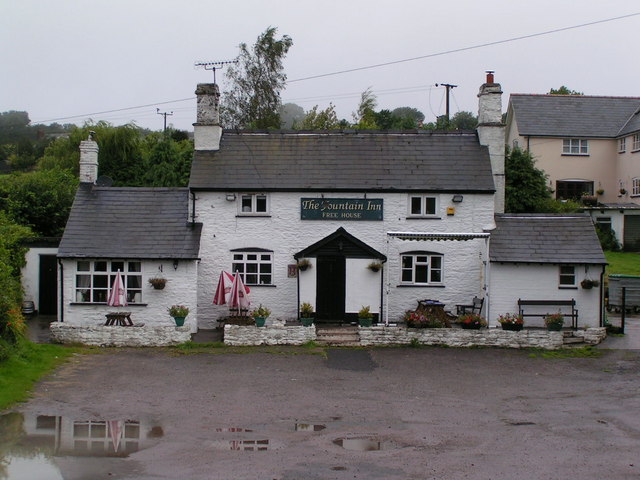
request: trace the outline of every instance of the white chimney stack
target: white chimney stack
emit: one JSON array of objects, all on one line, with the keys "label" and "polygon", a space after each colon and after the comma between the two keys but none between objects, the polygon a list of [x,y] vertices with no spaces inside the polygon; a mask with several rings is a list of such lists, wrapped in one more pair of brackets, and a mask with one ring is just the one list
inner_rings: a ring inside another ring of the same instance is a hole
[{"label": "white chimney stack", "polygon": [[219,118],[219,104],[220,94],[217,84],[198,84],[197,88],[195,92],[197,97],[197,121],[194,125],[194,146],[195,150],[219,150],[222,133],[222,129]]},{"label": "white chimney stack", "polygon": [[494,199],[495,213],[504,213],[505,205],[505,126],[502,121],[502,105],[501,98],[502,94],[501,85],[494,82],[494,72],[488,70],[486,81],[480,88],[479,95],[479,108],[477,132],[480,144],[488,147],[491,161],[492,170],[496,191]]},{"label": "white chimney stack", "polygon": [[91,132],[87,140],[81,141],[80,146],[80,154],[79,177],[81,183],[88,183],[95,184],[98,176],[98,156],[99,148],[97,143],[93,140],[92,136],[93,132]]}]

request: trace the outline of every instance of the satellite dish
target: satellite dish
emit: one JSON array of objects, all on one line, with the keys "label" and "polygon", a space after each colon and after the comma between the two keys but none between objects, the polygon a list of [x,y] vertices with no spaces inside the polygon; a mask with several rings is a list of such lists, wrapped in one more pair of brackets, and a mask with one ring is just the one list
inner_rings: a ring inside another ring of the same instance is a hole
[{"label": "satellite dish", "polygon": [[112,186],[113,182],[113,179],[107,176],[99,176],[96,181],[96,185],[102,187],[108,187]]}]

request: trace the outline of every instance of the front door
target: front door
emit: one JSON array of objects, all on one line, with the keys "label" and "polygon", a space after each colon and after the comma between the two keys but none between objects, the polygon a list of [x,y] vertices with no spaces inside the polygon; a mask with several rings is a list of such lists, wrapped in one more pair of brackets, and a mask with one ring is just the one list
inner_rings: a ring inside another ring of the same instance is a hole
[{"label": "front door", "polygon": [[343,322],[345,315],[345,256],[317,256],[317,272],[316,311],[316,321],[331,323],[332,322]]},{"label": "front door", "polygon": [[40,255],[39,287],[39,306],[38,304],[39,313],[45,315],[55,315],[57,312],[57,264],[55,255]]}]

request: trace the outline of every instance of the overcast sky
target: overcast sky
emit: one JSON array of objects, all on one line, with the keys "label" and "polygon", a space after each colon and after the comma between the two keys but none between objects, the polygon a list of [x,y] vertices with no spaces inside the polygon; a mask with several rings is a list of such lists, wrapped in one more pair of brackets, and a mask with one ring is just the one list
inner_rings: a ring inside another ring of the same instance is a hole
[{"label": "overcast sky", "polygon": [[[195,84],[213,81],[212,72],[194,68],[194,62],[234,59],[241,41],[251,45],[268,26],[277,27],[279,36],[287,34],[294,40],[284,65],[290,82],[282,96],[284,102],[294,102],[308,110],[317,104],[321,109],[333,102],[340,118],[351,120],[361,92],[370,86],[378,98],[378,108],[416,107],[431,121],[445,112],[444,89],[434,84],[447,83],[459,85],[452,92],[451,113],[461,110],[477,112],[477,93],[487,70],[493,70],[504,91],[503,110],[511,93],[544,93],[563,85],[590,95],[640,96],[640,63],[636,55],[640,15],[545,35],[343,74],[301,81],[295,79],[446,52],[640,12],[640,3],[634,0],[525,0],[389,1],[367,0],[242,0],[238,1],[202,0],[0,0],[0,111],[26,110],[33,123],[82,123],[86,118],[108,121],[116,125],[134,121],[140,126],[161,130],[163,119],[155,110],[174,113],[167,120],[177,128],[191,130],[195,117]],[[145,105],[149,106],[112,113],[94,113]],[[224,69],[216,75],[224,90]]]}]

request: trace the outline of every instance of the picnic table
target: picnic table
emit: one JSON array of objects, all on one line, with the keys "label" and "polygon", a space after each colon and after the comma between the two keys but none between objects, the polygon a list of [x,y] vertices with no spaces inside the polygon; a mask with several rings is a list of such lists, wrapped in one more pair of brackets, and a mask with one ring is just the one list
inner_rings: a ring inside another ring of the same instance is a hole
[{"label": "picnic table", "polygon": [[130,316],[132,312],[110,312],[105,314],[106,318],[105,326],[113,325],[122,326],[134,326]]}]

